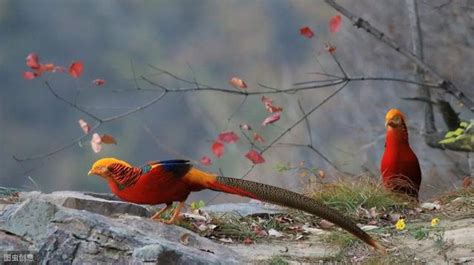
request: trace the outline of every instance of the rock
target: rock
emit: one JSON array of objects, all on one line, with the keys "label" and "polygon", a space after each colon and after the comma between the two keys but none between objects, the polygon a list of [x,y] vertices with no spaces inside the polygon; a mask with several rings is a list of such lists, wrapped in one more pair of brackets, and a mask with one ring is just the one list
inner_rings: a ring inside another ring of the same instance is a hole
[{"label": "rock", "polygon": [[57,205],[80,210],[84,210],[108,216],[123,214],[138,215],[136,216],[150,217],[151,213],[143,206],[117,200],[108,200],[111,199],[116,199],[115,196],[107,196],[107,194],[89,193],[92,195],[87,195],[79,192],[71,191],[59,191],[48,194],[43,194],[36,191],[34,192],[20,192],[20,199],[26,199],[30,198],[35,199],[39,199],[50,202]]},{"label": "rock", "polygon": [[282,213],[286,212],[284,208],[278,206],[266,204],[259,202],[254,202],[250,203],[233,203],[212,205],[206,206],[200,209],[206,212],[218,214],[224,214],[233,213],[239,216],[243,217],[247,216],[264,215],[269,215]]},{"label": "rock", "polygon": [[[63,198],[56,193],[53,197],[48,194],[37,194],[23,197],[23,202],[11,206],[0,213],[0,250],[37,250],[41,263],[64,264],[130,264],[155,263],[166,264],[235,264],[241,260],[239,255],[225,246],[213,242],[181,227],[166,225],[142,217],[125,215],[115,218],[87,211],[60,206],[64,201],[57,198]],[[189,242],[186,246],[180,243],[179,238],[182,233],[189,233]],[[106,203],[100,200],[94,202]],[[75,198],[84,198],[79,195]]]}]

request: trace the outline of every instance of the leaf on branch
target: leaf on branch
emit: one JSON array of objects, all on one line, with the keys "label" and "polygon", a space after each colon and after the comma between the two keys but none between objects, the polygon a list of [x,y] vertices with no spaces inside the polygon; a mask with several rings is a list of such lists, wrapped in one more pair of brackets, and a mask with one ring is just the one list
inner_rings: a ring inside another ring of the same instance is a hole
[{"label": "leaf on branch", "polygon": [[268,112],[272,113],[279,112],[283,111],[283,108],[273,105],[273,100],[264,96],[262,96],[261,100],[265,107]]},{"label": "leaf on branch", "polygon": [[38,69],[40,68],[39,57],[36,53],[30,53],[26,58],[26,65],[32,69]]},{"label": "leaf on branch", "polygon": [[113,136],[107,134],[103,134],[101,137],[101,142],[105,144],[117,144],[117,142]]},{"label": "leaf on branch", "polygon": [[273,115],[267,117],[262,123],[263,126],[265,126],[269,124],[271,124],[279,120],[280,118],[280,112],[279,112],[272,114]]},{"label": "leaf on branch", "polygon": [[332,54],[334,54],[336,50],[336,47],[330,44],[325,44],[325,47],[326,51]]},{"label": "leaf on branch", "polygon": [[78,122],[80,126],[86,135],[87,134],[90,132],[90,126],[82,119],[81,118]]},{"label": "leaf on branch", "polygon": [[265,160],[261,154],[256,151],[252,149],[244,156],[255,164],[260,164],[265,162]]},{"label": "leaf on branch", "polygon": [[81,61],[74,61],[69,67],[69,74],[74,78],[79,78],[81,75],[83,71],[83,65]]},{"label": "leaf on branch", "polygon": [[204,156],[200,159],[200,163],[205,166],[209,166],[212,165],[212,162],[211,158],[207,157],[209,156]]},{"label": "leaf on branch", "polygon": [[223,132],[218,135],[218,140],[225,143],[234,143],[238,141],[239,140],[239,136],[237,135],[232,131],[225,131],[227,132]]},{"label": "leaf on branch", "polygon": [[312,38],[314,35],[313,31],[308,27],[306,26],[301,28],[300,29],[300,34],[305,37],[308,38]]},{"label": "leaf on branch", "polygon": [[247,84],[241,79],[237,77],[232,77],[229,81],[230,84],[237,88],[244,89],[248,88],[247,87]]},{"label": "leaf on branch", "polygon": [[99,86],[101,86],[105,84],[105,80],[103,79],[96,79],[92,81],[93,84]]},{"label": "leaf on branch", "polygon": [[30,80],[35,78],[39,76],[38,74],[30,71],[27,71],[23,73],[23,78],[27,80]]},{"label": "leaf on branch", "polygon": [[331,17],[329,21],[329,26],[330,32],[335,33],[339,31],[341,26],[342,19],[341,15],[336,15],[332,17]]},{"label": "leaf on branch", "polygon": [[91,140],[91,145],[92,149],[95,153],[99,153],[101,151],[102,147],[102,140],[99,134],[95,133],[94,133]]},{"label": "leaf on branch", "polygon": [[264,143],[265,141],[263,137],[255,132],[254,132],[253,136],[253,140],[256,142],[259,142]]},{"label": "leaf on branch", "polygon": [[243,130],[250,131],[248,130],[252,130],[251,126],[247,124],[241,124],[239,127]]},{"label": "leaf on branch", "polygon": [[212,144],[211,149],[211,150],[216,157],[219,158],[224,154],[224,146],[221,142],[217,141],[216,141]]}]

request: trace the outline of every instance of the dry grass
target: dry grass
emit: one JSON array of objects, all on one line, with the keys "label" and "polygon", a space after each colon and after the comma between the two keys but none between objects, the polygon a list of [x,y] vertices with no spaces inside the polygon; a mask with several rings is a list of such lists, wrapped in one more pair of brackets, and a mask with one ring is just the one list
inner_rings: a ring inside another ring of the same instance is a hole
[{"label": "dry grass", "polygon": [[368,177],[360,177],[356,180],[352,179],[340,179],[333,183],[327,184],[321,184],[308,191],[309,196],[321,201],[328,206],[338,210],[353,218],[358,218],[358,209],[362,208],[367,209],[374,207],[379,211],[385,211],[389,210],[398,211],[402,211],[415,205],[411,198],[401,194],[397,194],[386,190],[376,181]]}]

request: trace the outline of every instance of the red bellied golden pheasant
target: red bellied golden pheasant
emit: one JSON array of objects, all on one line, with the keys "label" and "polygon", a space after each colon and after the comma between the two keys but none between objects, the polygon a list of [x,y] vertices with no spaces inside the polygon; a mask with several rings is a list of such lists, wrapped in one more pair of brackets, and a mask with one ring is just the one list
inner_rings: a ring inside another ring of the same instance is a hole
[{"label": "red bellied golden pheasant", "polygon": [[405,121],[405,116],[397,109],[392,109],[387,112],[385,120],[386,132],[385,150],[381,162],[382,181],[385,188],[411,196],[418,200],[418,195],[421,182],[421,169],[417,157],[409,145],[407,127]]},{"label": "red bellied golden pheasant", "polygon": [[141,204],[166,204],[166,206],[155,214],[151,219],[161,220],[161,213],[170,208],[173,202],[179,202],[170,220],[164,222],[171,225],[177,218],[190,192],[208,189],[243,196],[301,210],[318,216],[338,225],[381,252],[385,252],[385,248],[373,239],[348,218],[324,205],[320,202],[297,193],[280,188],[260,183],[245,180],[214,175],[195,168],[186,160],[171,160],[148,163],[141,167],[134,167],[126,162],[113,158],[104,158],[95,162],[88,174],[99,175],[107,181],[113,193],[125,201]]}]

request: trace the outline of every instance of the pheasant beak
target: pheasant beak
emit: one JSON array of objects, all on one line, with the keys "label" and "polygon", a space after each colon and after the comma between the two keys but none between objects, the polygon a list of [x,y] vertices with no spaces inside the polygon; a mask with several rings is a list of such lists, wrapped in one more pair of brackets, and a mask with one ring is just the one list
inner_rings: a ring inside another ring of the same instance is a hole
[{"label": "pheasant beak", "polygon": [[95,174],[93,170],[91,169],[88,173],[87,175],[90,176],[94,174]]}]

